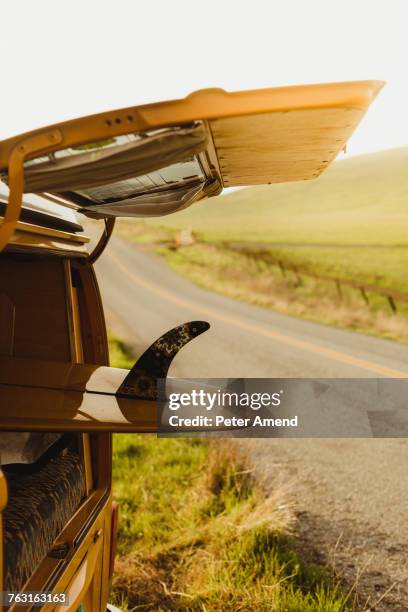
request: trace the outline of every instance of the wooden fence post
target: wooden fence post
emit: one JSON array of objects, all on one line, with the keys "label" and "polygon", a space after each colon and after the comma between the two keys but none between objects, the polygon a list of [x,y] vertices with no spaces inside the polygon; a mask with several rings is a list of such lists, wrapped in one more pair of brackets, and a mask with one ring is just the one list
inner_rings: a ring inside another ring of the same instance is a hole
[{"label": "wooden fence post", "polygon": [[360,291],[363,298],[367,305],[369,305],[369,300],[364,288],[365,287],[360,287]]},{"label": "wooden fence post", "polygon": [[284,277],[286,277],[286,271],[283,263],[280,259],[278,262],[278,264],[280,269],[283,276]]},{"label": "wooden fence post", "polygon": [[297,267],[294,267],[292,268],[296,278],[298,285],[298,286],[302,286],[302,280]]},{"label": "wooden fence post", "polygon": [[387,296],[389,304],[393,313],[396,313],[397,311],[396,303],[391,295],[389,295]]},{"label": "wooden fence post", "polygon": [[291,278],[291,274],[295,275],[298,287],[302,285],[304,278],[309,279],[314,279],[315,289],[319,281],[323,281],[327,283],[335,283],[337,292],[340,299],[344,298],[344,288],[350,287],[355,290],[359,291],[366,305],[370,306],[369,294],[372,293],[383,297],[387,299],[389,306],[393,313],[398,312],[397,301],[408,304],[408,294],[395,291],[388,293],[388,289],[372,284],[366,284],[358,279],[354,280],[345,278],[343,279],[324,275],[320,275],[313,272],[300,266],[287,264],[282,259],[277,259],[270,253],[259,251],[252,252],[231,243],[225,242],[223,246],[232,250],[237,250],[244,253],[250,260],[254,259],[259,271],[262,267],[261,262],[273,266],[278,266],[283,277],[287,279]]}]

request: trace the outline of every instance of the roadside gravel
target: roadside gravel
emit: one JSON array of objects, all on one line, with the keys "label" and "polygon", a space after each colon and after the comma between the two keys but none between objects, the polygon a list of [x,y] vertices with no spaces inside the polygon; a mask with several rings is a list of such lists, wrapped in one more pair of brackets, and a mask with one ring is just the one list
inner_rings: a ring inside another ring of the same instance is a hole
[{"label": "roadside gravel", "polygon": [[359,610],[402,612],[408,609],[408,439],[254,439],[239,441],[249,453],[258,476],[269,491],[281,486],[288,503],[293,503],[296,515],[299,544],[306,556],[330,566],[348,589],[356,585]]}]

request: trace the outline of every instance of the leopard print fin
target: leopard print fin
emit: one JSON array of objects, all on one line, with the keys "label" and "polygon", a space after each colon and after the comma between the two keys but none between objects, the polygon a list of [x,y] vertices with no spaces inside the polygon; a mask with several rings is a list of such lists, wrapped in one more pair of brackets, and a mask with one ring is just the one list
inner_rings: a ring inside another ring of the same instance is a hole
[{"label": "leopard print fin", "polygon": [[166,378],[170,366],[173,359],[181,349],[189,342],[209,329],[209,323],[204,321],[191,321],[176,327],[167,332],[153,343],[143,354],[138,360],[129,373],[119,388],[116,393],[116,397],[128,397],[153,400],[157,398],[157,379],[162,378]]}]

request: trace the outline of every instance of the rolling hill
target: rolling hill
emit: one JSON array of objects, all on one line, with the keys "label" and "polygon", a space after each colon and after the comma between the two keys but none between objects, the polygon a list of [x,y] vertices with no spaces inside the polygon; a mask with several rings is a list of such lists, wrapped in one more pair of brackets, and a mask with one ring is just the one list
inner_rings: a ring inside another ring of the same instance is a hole
[{"label": "rolling hill", "polygon": [[203,239],[213,241],[220,240],[296,244],[356,244],[394,246],[408,244],[408,147],[337,160],[320,178],[312,181],[245,188],[195,204],[191,208],[168,217],[149,220],[148,224],[177,228],[191,227]]}]

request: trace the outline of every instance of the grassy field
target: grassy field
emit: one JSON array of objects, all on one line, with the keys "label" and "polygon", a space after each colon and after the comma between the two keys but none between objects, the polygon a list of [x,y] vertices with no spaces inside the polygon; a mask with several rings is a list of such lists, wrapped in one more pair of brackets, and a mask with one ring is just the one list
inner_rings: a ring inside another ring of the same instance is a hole
[{"label": "grassy field", "polygon": [[233,298],[284,313],[314,321],[373,335],[408,343],[408,305],[398,304],[399,311],[396,315],[391,312],[385,299],[374,294],[369,294],[370,306],[365,303],[357,290],[343,287],[341,299],[334,283],[302,276],[300,284],[295,274],[287,273],[284,277],[278,267],[269,265],[261,259],[249,257],[243,253],[232,252],[226,249],[200,244],[175,250],[160,247],[159,251],[172,269],[188,278],[203,288],[223,294]]},{"label": "grassy field", "polygon": [[[123,221],[118,224],[119,233],[136,242],[162,244],[170,243],[180,229],[191,228],[197,239],[197,245],[174,250],[163,245],[159,250],[171,267],[202,286],[251,303],[310,319],[402,341],[408,342],[408,304],[398,303],[398,314],[392,314],[387,300],[370,293],[368,309],[358,291],[346,289],[339,295],[334,284],[302,278],[302,283],[289,274],[283,279],[280,270],[265,263],[267,259],[278,259],[289,265],[295,265],[308,273],[361,282],[408,294],[408,149],[398,149],[337,161],[319,180],[283,185],[265,186],[238,190],[221,197],[203,202],[172,216],[141,222]],[[251,248],[249,252],[232,252],[228,247],[232,242]]]},{"label": "grassy field", "polygon": [[[114,454],[113,471],[114,495],[120,504],[119,555],[116,562],[113,584],[115,603],[126,612],[141,610],[160,612],[169,610],[214,612],[274,610],[278,612],[337,612],[354,609],[354,595],[341,590],[335,577],[323,568],[305,560],[297,549],[293,516],[279,491],[267,499],[253,478],[247,459],[238,453],[236,444],[220,440],[210,443],[202,439],[159,439],[151,435],[114,435]],[[110,338],[112,364],[125,366],[129,361],[125,345],[116,339]]]},{"label": "grassy field", "polygon": [[407,246],[408,202],[408,148],[404,148],[337,160],[319,179],[294,183],[254,187],[240,190],[196,204],[186,210],[170,216],[148,221],[147,225],[169,228],[191,227],[203,240],[218,241],[222,240],[289,244],[362,245]]}]

